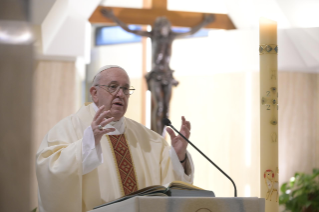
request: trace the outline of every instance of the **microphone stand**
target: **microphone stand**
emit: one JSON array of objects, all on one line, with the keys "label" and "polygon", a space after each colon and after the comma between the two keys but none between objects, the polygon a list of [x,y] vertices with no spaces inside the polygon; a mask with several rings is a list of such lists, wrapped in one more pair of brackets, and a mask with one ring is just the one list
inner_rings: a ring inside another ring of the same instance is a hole
[{"label": "microphone stand", "polygon": [[212,164],[221,172],[232,182],[234,189],[234,197],[237,197],[237,191],[236,186],[233,180],[221,169],[212,161],[203,153],[190,141],[176,129],[171,124],[170,120],[166,118],[165,119],[164,121],[163,121],[165,125],[169,126],[175,130],[173,131],[175,131],[181,136],[192,146],[203,156]]}]

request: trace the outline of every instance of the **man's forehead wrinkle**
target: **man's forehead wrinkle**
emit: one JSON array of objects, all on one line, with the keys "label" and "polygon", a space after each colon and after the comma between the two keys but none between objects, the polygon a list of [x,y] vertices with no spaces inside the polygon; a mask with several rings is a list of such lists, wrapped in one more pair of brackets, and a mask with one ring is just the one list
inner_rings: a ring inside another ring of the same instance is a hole
[{"label": "man's forehead wrinkle", "polygon": [[[121,84],[117,81],[112,81],[110,82],[108,83],[110,84]],[[123,84],[126,85],[130,85],[127,83]]]},{"label": "man's forehead wrinkle", "polygon": [[100,81],[102,83],[110,84],[111,83],[116,83],[120,84],[120,82],[116,80],[113,80],[117,78],[117,79],[121,78],[120,79],[126,78],[127,80],[127,82],[123,85],[130,85],[130,81],[129,77],[126,72],[121,69],[117,70],[113,70],[116,68],[109,68],[111,69],[104,70],[104,71],[99,74],[101,74]]}]

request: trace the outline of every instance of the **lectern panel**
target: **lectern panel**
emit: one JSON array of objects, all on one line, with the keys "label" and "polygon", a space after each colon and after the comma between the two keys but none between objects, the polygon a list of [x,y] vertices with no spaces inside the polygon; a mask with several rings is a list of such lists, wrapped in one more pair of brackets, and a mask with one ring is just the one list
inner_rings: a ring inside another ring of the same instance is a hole
[{"label": "lectern panel", "polygon": [[173,212],[171,211],[178,212],[265,212],[265,199],[261,198],[251,198],[253,197],[245,198],[221,198],[199,197],[135,197],[130,199],[104,207],[100,208],[90,211],[91,212],[120,212],[124,211],[129,212]]}]

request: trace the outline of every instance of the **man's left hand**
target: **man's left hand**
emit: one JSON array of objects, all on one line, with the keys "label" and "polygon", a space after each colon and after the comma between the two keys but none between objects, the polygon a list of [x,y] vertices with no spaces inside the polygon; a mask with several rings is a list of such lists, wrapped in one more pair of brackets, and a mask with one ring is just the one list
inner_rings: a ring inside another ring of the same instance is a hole
[{"label": "man's left hand", "polygon": [[[175,150],[180,161],[184,160],[185,158],[186,150],[188,143],[184,138],[179,135],[176,136],[172,129],[170,128],[166,128],[166,130],[170,136],[171,140],[171,144]],[[184,116],[182,116],[182,125],[180,130],[181,134],[185,136],[188,139],[190,136],[191,125],[189,121],[186,120]]]}]

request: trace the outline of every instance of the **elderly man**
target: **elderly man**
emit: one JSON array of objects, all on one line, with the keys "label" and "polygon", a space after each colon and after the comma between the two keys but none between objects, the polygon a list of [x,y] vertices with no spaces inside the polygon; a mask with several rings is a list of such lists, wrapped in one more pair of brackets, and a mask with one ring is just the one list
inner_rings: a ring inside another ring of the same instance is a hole
[{"label": "elderly man", "polygon": [[[94,207],[140,189],[151,185],[166,184],[175,180],[180,180],[191,183],[193,179],[193,165],[190,154],[186,152],[187,142],[179,136],[175,135],[172,129],[166,129],[171,139],[171,148],[161,136],[132,120],[124,117],[128,104],[130,95],[134,90],[130,85],[130,80],[124,69],[118,66],[103,66],[95,77],[90,92],[94,103],[83,106],[78,112],[64,119],[51,129],[45,137],[37,153],[36,167],[39,189],[39,212],[46,211],[88,211]],[[183,116],[181,131],[187,138],[190,134],[190,124]]]}]

